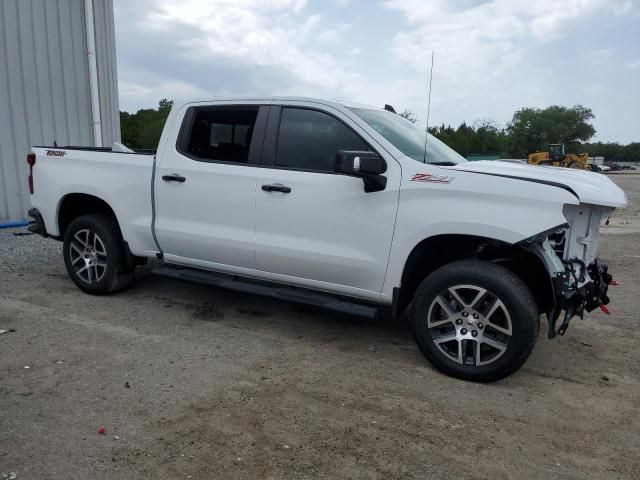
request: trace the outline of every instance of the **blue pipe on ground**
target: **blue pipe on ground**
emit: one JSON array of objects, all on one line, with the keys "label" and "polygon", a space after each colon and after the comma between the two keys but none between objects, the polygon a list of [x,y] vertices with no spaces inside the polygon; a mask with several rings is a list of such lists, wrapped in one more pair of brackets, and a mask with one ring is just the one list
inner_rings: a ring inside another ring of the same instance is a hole
[{"label": "blue pipe on ground", "polygon": [[28,221],[22,220],[18,220],[20,221],[12,221],[0,223],[0,229],[10,228],[14,228],[28,226],[30,222]]}]

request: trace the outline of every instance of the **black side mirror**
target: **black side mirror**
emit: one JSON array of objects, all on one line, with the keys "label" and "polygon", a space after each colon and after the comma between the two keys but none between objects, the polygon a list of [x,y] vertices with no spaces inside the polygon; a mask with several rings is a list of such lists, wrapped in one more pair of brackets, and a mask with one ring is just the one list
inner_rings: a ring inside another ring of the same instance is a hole
[{"label": "black side mirror", "polygon": [[386,171],[386,165],[384,161],[380,156],[373,152],[367,151],[355,151],[339,150],[336,155],[334,167],[334,172],[363,178],[365,188],[365,192],[372,192],[385,190],[387,178],[381,175]]}]

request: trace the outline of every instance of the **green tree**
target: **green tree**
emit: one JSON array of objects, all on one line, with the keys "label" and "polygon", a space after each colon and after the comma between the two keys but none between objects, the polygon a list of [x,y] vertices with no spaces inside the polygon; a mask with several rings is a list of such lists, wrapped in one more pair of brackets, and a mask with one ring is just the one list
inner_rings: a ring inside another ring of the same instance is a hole
[{"label": "green tree", "polygon": [[464,122],[455,129],[449,125],[445,126],[444,124],[438,127],[430,127],[429,132],[455,150],[463,156],[466,156],[471,153],[500,153],[505,151],[507,143],[505,133],[493,120],[486,119],[484,120],[477,120],[472,126]]},{"label": "green tree", "polygon": [[640,162],[640,142],[633,142],[626,145],[621,145],[617,143],[607,142],[608,143],[599,142],[595,143],[588,143],[583,146],[583,150],[588,152],[590,156],[602,156],[608,162]]},{"label": "green tree", "polygon": [[161,99],[157,109],[140,109],[134,115],[127,112],[120,112],[121,136],[123,143],[129,147],[135,149],[156,149],[165,123],[173,104],[173,100]]},{"label": "green tree", "polygon": [[502,158],[526,158],[528,154],[537,151],[546,151],[549,143],[564,143],[568,152],[588,152],[590,156],[603,156],[607,162],[640,162],[640,142],[633,142],[626,145],[610,142],[584,143],[596,133],[590,122],[594,117],[591,109],[579,105],[570,108],[561,106],[551,106],[545,109],[523,108],[515,112],[506,129],[501,129],[494,121],[486,119],[477,120],[471,125],[464,121],[456,128],[444,124],[434,127],[429,127],[429,132],[462,155],[466,156],[471,153],[500,153]]},{"label": "green tree", "polygon": [[138,124],[136,120],[135,114],[131,114],[127,112],[120,112],[121,139],[122,143],[132,148],[137,148],[138,128]]},{"label": "green tree", "polygon": [[400,116],[415,124],[417,122],[417,118],[416,114],[412,111],[408,109],[405,108],[399,115]]},{"label": "green tree", "polygon": [[515,112],[512,119],[507,125],[506,132],[509,138],[509,154],[516,158],[525,158],[529,153],[547,150],[548,144],[557,143],[562,143],[566,145],[567,151],[579,151],[580,143],[589,139],[595,134],[595,130],[590,121],[594,116],[591,109],[580,105],[568,108],[568,107],[553,105],[544,109],[530,108],[523,108]]},{"label": "green tree", "polygon": [[481,120],[476,120],[473,125],[474,131],[471,143],[471,153],[501,153],[505,151],[506,145],[506,138],[504,133],[494,121],[490,119],[483,119]]}]

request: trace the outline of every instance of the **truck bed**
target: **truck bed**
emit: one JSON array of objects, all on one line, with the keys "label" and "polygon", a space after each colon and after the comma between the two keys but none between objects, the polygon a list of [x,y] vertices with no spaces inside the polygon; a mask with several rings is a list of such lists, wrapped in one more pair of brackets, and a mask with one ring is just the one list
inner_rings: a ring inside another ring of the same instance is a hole
[{"label": "truck bed", "polygon": [[33,146],[32,151],[37,157],[33,168],[34,192],[31,197],[32,205],[38,208],[42,216],[49,235],[60,236],[59,219],[59,212],[65,201],[91,201],[91,196],[101,199],[110,206],[120,221],[123,235],[129,243],[129,247],[134,254],[144,255],[155,250],[151,229],[152,211],[152,181],[154,156],[152,151],[137,153],[120,152],[107,148],[102,148],[71,146],[58,147],[52,146]]}]

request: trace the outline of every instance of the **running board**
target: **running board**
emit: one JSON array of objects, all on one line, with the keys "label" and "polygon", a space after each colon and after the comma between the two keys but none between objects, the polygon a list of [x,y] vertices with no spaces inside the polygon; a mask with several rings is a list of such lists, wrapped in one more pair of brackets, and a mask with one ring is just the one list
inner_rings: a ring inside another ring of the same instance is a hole
[{"label": "running board", "polygon": [[240,292],[280,299],[297,303],[319,307],[348,314],[366,317],[375,317],[378,311],[377,307],[350,302],[326,293],[278,284],[254,281],[239,277],[183,267],[165,267],[153,268],[152,273],[159,276],[200,284],[205,284]]}]

